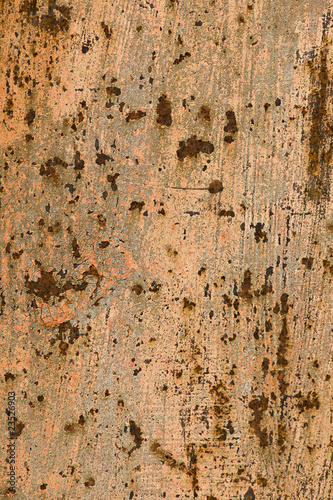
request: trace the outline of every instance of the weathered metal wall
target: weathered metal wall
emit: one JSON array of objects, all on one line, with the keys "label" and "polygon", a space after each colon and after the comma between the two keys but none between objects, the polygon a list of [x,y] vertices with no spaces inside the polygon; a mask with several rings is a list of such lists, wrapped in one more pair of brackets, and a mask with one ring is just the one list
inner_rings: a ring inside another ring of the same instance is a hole
[{"label": "weathered metal wall", "polygon": [[[332,21],[328,1],[284,0],[150,0],[113,1],[2,0],[1,57],[1,325],[1,498],[69,500],[91,499],[330,500],[332,496],[331,302],[333,265],[333,222],[330,183],[333,147]],[[10,441],[15,444],[15,494],[8,483]],[[13,407],[17,419],[14,433],[10,434]]]}]

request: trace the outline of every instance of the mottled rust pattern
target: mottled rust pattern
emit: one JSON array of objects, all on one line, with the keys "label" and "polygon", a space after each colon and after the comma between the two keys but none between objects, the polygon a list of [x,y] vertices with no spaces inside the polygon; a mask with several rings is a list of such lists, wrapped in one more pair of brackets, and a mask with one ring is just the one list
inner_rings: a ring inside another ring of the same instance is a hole
[{"label": "mottled rust pattern", "polygon": [[[333,220],[331,179],[333,128],[333,24],[329,1],[291,0],[197,0],[117,1],[2,0],[0,124],[1,270],[0,291],[1,469],[0,498],[67,500],[95,499],[108,500],[332,500],[332,328]],[[8,431],[6,410],[9,391],[15,391],[17,418],[14,429],[17,468],[15,492],[9,490],[6,480]]]}]

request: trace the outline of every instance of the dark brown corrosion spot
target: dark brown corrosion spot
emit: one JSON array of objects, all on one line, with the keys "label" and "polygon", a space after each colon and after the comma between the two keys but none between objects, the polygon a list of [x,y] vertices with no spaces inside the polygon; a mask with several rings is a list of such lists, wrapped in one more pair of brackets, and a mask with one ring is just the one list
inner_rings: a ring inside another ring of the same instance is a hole
[{"label": "dark brown corrosion spot", "polygon": [[223,189],[222,182],[218,180],[213,180],[209,185],[208,189],[209,193],[214,194],[221,192]]},{"label": "dark brown corrosion spot", "polygon": [[146,116],[146,112],[142,111],[143,110],[139,110],[137,111],[132,111],[128,113],[125,120],[127,123],[134,120],[139,120]]},{"label": "dark brown corrosion spot", "polygon": [[112,191],[117,191],[118,189],[116,182],[117,178],[121,175],[118,173],[114,173],[116,174],[108,174],[107,177],[107,181],[111,183],[111,187]]},{"label": "dark brown corrosion spot", "polygon": [[191,57],[191,53],[189,52],[185,52],[184,54],[180,54],[179,58],[176,58],[173,63],[174,65],[178,65],[179,64],[184,60],[187,58]]},{"label": "dark brown corrosion spot", "polygon": [[71,8],[65,5],[58,5],[55,0],[50,0],[48,3],[48,9],[47,14],[43,14],[39,18],[37,4],[36,0],[26,0],[22,2],[19,12],[25,14],[29,22],[36,27],[49,33],[54,36],[61,32],[65,32],[69,30],[70,14]]},{"label": "dark brown corrosion spot", "polygon": [[141,430],[139,426],[132,420],[130,420],[130,433],[132,436],[134,440],[135,445],[133,446],[131,450],[130,449],[128,453],[130,456],[132,452],[140,448],[143,442],[143,439]]},{"label": "dark brown corrosion spot", "polygon": [[3,112],[10,118],[14,117],[13,116],[13,113],[14,103],[12,99],[7,97],[5,105],[3,109]]},{"label": "dark brown corrosion spot", "polygon": [[264,417],[264,413],[268,407],[268,398],[262,395],[258,398],[254,399],[249,403],[249,408],[254,412],[253,419],[249,423],[251,428],[252,428],[259,439],[259,443],[261,447],[266,447],[269,443],[268,437],[267,428],[261,429],[261,423]]},{"label": "dark brown corrosion spot", "polygon": [[69,433],[70,434],[74,433],[76,431],[77,427],[77,425],[72,423],[67,423],[69,424],[65,424],[64,428],[65,432]]},{"label": "dark brown corrosion spot", "polygon": [[261,240],[264,244],[265,243],[268,241],[267,236],[267,232],[263,231],[264,224],[260,223],[258,223],[254,226],[255,225],[251,224],[250,228],[255,228],[255,239],[258,244]]},{"label": "dark brown corrosion spot", "polygon": [[130,211],[139,210],[139,212],[141,212],[143,207],[146,204],[142,201],[140,202],[136,201],[132,201],[130,206],[129,209]]},{"label": "dark brown corrosion spot", "polygon": [[302,258],[302,263],[308,270],[312,269],[313,262],[313,258],[309,257],[311,258]]},{"label": "dark brown corrosion spot", "polygon": [[21,5],[19,12],[25,14],[29,22],[36,27],[39,27],[53,35],[55,35],[59,32],[63,32],[68,31],[70,18],[70,8],[64,5],[57,5],[55,0],[49,0],[48,13],[38,17],[38,10],[36,0],[24,0]]},{"label": "dark brown corrosion spot", "polygon": [[288,313],[289,309],[288,300],[289,296],[287,293],[283,293],[281,296],[280,300],[281,302],[281,310],[280,308],[281,315],[285,315]]},{"label": "dark brown corrosion spot", "polygon": [[226,112],[226,117],[228,121],[227,125],[224,127],[224,131],[228,133],[233,134],[237,133],[238,131],[237,125],[236,118],[234,111],[230,110]]},{"label": "dark brown corrosion spot", "polygon": [[208,106],[202,105],[198,113],[198,118],[199,118],[207,122],[210,122],[211,120],[210,113],[210,109]]},{"label": "dark brown corrosion spot", "polygon": [[224,210],[221,210],[218,214],[219,217],[223,217],[221,216],[228,217],[234,217],[235,215],[234,211],[232,210],[228,210],[222,209]]},{"label": "dark brown corrosion spot", "polygon": [[24,118],[28,125],[29,126],[31,126],[34,121],[35,117],[35,110],[31,109],[30,109]]},{"label": "dark brown corrosion spot", "polygon": [[88,479],[85,483],[84,482],[85,487],[91,487],[95,485],[95,480],[91,477],[89,478]]},{"label": "dark brown corrosion spot", "polygon": [[25,428],[25,424],[24,423],[20,421],[16,421],[15,426],[15,433],[13,437],[13,438],[17,438],[18,437],[22,434],[23,429]]},{"label": "dark brown corrosion spot", "polygon": [[196,157],[200,153],[210,154],[214,152],[214,147],[212,143],[208,141],[204,141],[200,139],[197,139],[196,134],[185,141],[179,141],[179,148],[177,151],[177,156],[179,160],[183,160],[187,157],[191,158]]},{"label": "dark brown corrosion spot", "polygon": [[149,291],[154,292],[152,293],[157,293],[160,289],[161,288],[161,284],[159,284],[154,281],[151,284],[150,288],[149,286]]},{"label": "dark brown corrosion spot", "polygon": [[320,406],[320,403],[318,395],[315,391],[310,392],[306,395],[308,396],[304,396],[300,393],[299,392],[296,396],[299,400],[297,404],[297,408],[299,409],[300,413],[302,413],[306,410],[309,410],[314,409],[318,410]]},{"label": "dark brown corrosion spot", "polygon": [[53,159],[49,159],[46,163],[41,165],[40,170],[40,175],[43,176],[45,175],[48,179],[52,180],[55,184],[58,184],[60,179],[59,167],[67,169],[68,165],[65,161],[62,160],[58,157],[53,157]]},{"label": "dark brown corrosion spot", "polygon": [[163,94],[159,99],[158,102],[156,110],[158,117],[157,115],[157,120],[156,120],[159,125],[168,126],[168,127],[172,124],[171,109],[171,104],[170,100],[168,100],[167,96]]},{"label": "dark brown corrosion spot", "polygon": [[44,302],[48,302],[52,296],[59,296],[61,292],[61,288],[55,280],[53,275],[53,271],[43,271],[42,269],[40,278],[38,278],[36,282],[30,281],[26,278],[26,286],[28,290],[28,293],[32,293],[41,298]]},{"label": "dark brown corrosion spot", "polygon": [[252,288],[252,286],[251,273],[249,269],[244,272],[244,276],[243,281],[241,285],[241,289],[238,295],[240,297],[246,299],[252,299],[253,295],[251,292]]},{"label": "dark brown corrosion spot", "polygon": [[83,427],[85,423],[85,419],[83,415],[80,415],[78,421],[78,426],[79,424],[82,428]]},{"label": "dark brown corrosion spot", "polygon": [[26,275],[25,281],[26,287],[29,294],[33,294],[40,298],[45,302],[49,302],[52,297],[59,297],[69,290],[80,291],[84,291],[89,284],[85,281],[80,282],[82,283],[74,284],[68,280],[62,285],[57,282],[54,277],[53,274],[54,271],[46,271],[40,268],[41,276],[35,281],[30,281]]},{"label": "dark brown corrosion spot", "polygon": [[72,250],[74,258],[77,259],[81,257],[79,246],[77,241],[76,237],[74,237],[72,243]]},{"label": "dark brown corrosion spot", "polygon": [[137,284],[132,287],[132,291],[136,293],[137,295],[141,295],[141,294],[143,290],[142,286],[139,284]]},{"label": "dark brown corrosion spot", "polygon": [[331,163],[333,152],[333,144],[331,139],[333,134],[332,120],[328,111],[328,107],[331,99],[332,87],[332,78],[329,72],[327,59],[329,42],[326,36],[323,35],[321,49],[315,61],[309,61],[308,65],[310,72],[312,88],[309,97],[309,114],[310,124],[309,143],[308,166],[308,173],[309,177],[307,186],[305,191],[309,198],[313,200],[317,200],[321,198],[328,199],[330,188],[330,177]]},{"label": "dark brown corrosion spot", "polygon": [[192,309],[197,305],[192,301],[190,300],[185,297],[183,300],[183,309],[193,310]]},{"label": "dark brown corrosion spot", "polygon": [[12,382],[15,378],[15,376],[11,373],[8,372],[4,374],[5,381],[7,382],[8,380],[12,380]]},{"label": "dark brown corrosion spot", "polygon": [[69,347],[69,344],[67,342],[61,341],[60,341],[59,345],[59,349],[62,354],[66,354],[67,351]]},{"label": "dark brown corrosion spot", "polygon": [[121,89],[115,86],[110,86],[106,88],[106,91],[107,95],[111,96],[116,95],[114,96],[119,96],[121,93]]},{"label": "dark brown corrosion spot", "polygon": [[245,500],[255,500],[255,498],[256,498],[253,490],[251,486],[249,486],[249,487],[243,498]]},{"label": "dark brown corrosion spot", "polygon": [[76,152],[74,156],[74,169],[75,171],[79,171],[83,169],[85,165],[84,160],[81,159],[81,155],[80,152]]},{"label": "dark brown corrosion spot", "polygon": [[101,26],[107,39],[111,39],[112,35],[112,31],[111,27],[110,27],[103,22],[101,22]]},{"label": "dark brown corrosion spot", "polygon": [[286,427],[282,422],[278,423],[278,436],[277,443],[282,452],[285,451],[285,443],[287,438],[287,434]]},{"label": "dark brown corrosion spot", "polygon": [[277,355],[277,365],[281,367],[284,367],[288,365],[288,361],[286,357],[287,350],[289,346],[288,341],[289,343],[289,338],[287,324],[287,320],[284,316],[282,320],[282,325],[278,341],[279,341]]},{"label": "dark brown corrosion spot", "polygon": [[96,164],[100,165],[105,165],[107,161],[109,161],[113,159],[108,155],[102,152],[101,153],[97,153],[96,158]]},{"label": "dark brown corrosion spot", "polygon": [[109,241],[103,241],[99,243],[99,248],[104,249],[108,247],[109,247],[110,243]]}]

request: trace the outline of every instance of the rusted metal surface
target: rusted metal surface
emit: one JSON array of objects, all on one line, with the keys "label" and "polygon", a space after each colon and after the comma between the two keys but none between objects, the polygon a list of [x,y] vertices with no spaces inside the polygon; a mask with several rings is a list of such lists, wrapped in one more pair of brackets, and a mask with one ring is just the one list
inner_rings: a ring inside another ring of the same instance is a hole
[{"label": "rusted metal surface", "polygon": [[[333,264],[333,219],[330,182],[332,159],[332,17],[328,2],[250,0],[246,1],[105,1],[16,0],[0,3],[2,13],[1,60],[1,355],[1,498],[73,500],[85,499],[324,500],[332,499],[332,459],[331,306]],[[8,442],[15,443],[15,486],[10,490]],[[15,394],[15,433],[10,435],[9,415],[14,404],[8,395]]]}]

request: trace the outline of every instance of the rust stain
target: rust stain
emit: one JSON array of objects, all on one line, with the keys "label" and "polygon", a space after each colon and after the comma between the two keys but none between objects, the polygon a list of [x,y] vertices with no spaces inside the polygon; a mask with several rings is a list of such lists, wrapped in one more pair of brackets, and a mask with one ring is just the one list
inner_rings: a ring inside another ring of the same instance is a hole
[{"label": "rust stain", "polygon": [[208,141],[204,141],[198,138],[194,135],[185,141],[179,141],[179,148],[177,151],[177,158],[181,161],[188,157],[188,158],[197,157],[198,153],[212,154],[214,151],[214,147],[212,143]]}]

